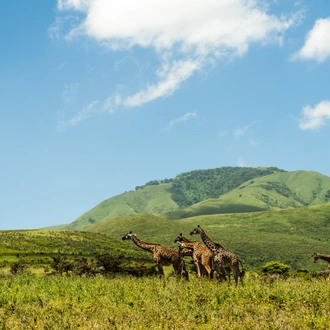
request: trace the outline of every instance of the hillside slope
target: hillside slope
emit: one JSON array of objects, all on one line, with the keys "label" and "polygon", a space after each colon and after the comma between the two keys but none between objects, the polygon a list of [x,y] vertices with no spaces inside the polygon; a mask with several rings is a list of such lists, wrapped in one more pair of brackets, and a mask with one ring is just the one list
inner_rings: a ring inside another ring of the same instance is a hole
[{"label": "hillside slope", "polygon": [[231,213],[253,212],[271,209],[279,209],[294,208],[327,203],[330,199],[330,178],[316,172],[310,171],[294,171],[292,172],[276,172],[272,174],[249,180],[242,184],[237,188],[217,198],[204,201],[193,205],[187,208],[168,213],[166,218],[173,219],[177,219],[206,214]]},{"label": "hillside slope", "polygon": [[204,170],[197,170],[180,174],[173,179],[167,179],[160,181],[154,180],[149,182],[142,186],[138,186],[135,191],[131,191],[108,199],[104,201],[82,215],[73,222],[65,226],[64,229],[71,230],[83,230],[108,218],[146,213],[157,215],[168,213],[188,205],[202,201],[212,197],[218,197],[237,187],[247,180],[266,175],[279,171],[285,172],[274,167],[266,168],[224,167]]},{"label": "hillside slope", "polygon": [[[180,219],[205,214],[255,212],[275,208],[284,209],[290,207],[299,207],[326,203],[330,198],[330,178],[312,171],[303,171],[287,172],[274,168],[250,168],[227,167],[217,169],[193,171],[181,174],[174,179],[166,180],[166,183],[155,180],[133,191],[122,194],[106,200],[85,213],[73,222],[62,229],[71,230],[84,230],[107,219],[122,216],[131,216],[144,213],[158,215],[170,219]],[[182,205],[192,205],[183,209]]]},{"label": "hillside slope", "polygon": [[178,208],[178,205],[171,199],[171,195],[168,191],[171,185],[169,182],[164,184],[154,185],[145,187],[136,191],[127,192],[104,201],[99,204],[92,209],[85,213],[73,222],[63,228],[66,230],[82,230],[100,222],[108,218],[119,216],[130,216],[144,213],[155,214],[159,214],[173,210]]}]

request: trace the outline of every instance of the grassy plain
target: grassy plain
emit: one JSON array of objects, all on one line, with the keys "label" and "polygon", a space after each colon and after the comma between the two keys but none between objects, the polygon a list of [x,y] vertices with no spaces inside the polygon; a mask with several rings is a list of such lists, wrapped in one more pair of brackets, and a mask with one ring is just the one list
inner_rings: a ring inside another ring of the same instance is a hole
[{"label": "grassy plain", "polygon": [[328,319],[330,310],[330,281],[297,278],[279,279],[268,281],[260,277],[248,273],[245,279],[245,285],[235,288],[232,284],[211,282],[206,279],[201,281],[192,276],[190,282],[170,277],[160,280],[154,277],[136,278],[127,277],[107,278],[99,276],[93,278],[58,276],[50,277],[25,274],[14,276],[2,276],[0,282],[0,330],[41,329],[103,329],[240,329],[328,329],[329,325]]},{"label": "grassy plain", "polygon": [[255,270],[270,261],[276,261],[289,265],[292,271],[303,270],[314,271],[326,269],[326,264],[320,261],[314,265],[312,255],[315,252],[330,254],[330,203],[323,205],[276,211],[276,210],[248,213],[205,215],[179,220],[169,220],[152,215],[142,215],[110,219],[88,229],[89,232],[40,230],[24,231],[0,231],[0,263],[12,263],[17,262],[31,264],[41,264],[50,263],[52,257],[60,254],[69,258],[83,257],[92,258],[97,254],[120,253],[126,263],[139,262],[153,263],[152,254],[142,250],[129,241],[121,241],[122,236],[132,230],[139,238],[148,242],[159,243],[169,248],[178,248],[173,239],[180,233],[192,240],[197,240],[201,241],[199,236],[189,236],[190,231],[199,224],[213,240],[222,244],[228,249],[236,253],[242,261],[245,267],[250,270]]},{"label": "grassy plain", "polygon": [[154,264],[147,253],[140,253],[131,245],[125,246],[119,237],[110,237],[104,234],[72,231],[36,230],[14,230],[12,231],[0,231],[0,265],[9,266],[14,263],[25,264],[32,266],[48,265],[53,261],[52,257],[61,255],[61,256],[69,259],[82,258],[92,259],[97,255],[111,254],[112,255],[122,255],[123,263],[129,263],[133,260],[139,262],[148,262]]},{"label": "grassy plain", "polygon": [[[313,264],[312,253],[317,252],[330,254],[330,203],[322,205],[283,210],[272,210],[260,212],[227,214],[204,215],[178,220],[167,220],[160,217],[149,215],[140,215],[132,217],[120,217],[107,220],[88,229],[88,231],[104,233],[112,237],[121,237],[131,230],[137,234],[139,238],[148,242],[160,243],[168,247],[177,248],[173,242],[174,238],[180,233],[192,240],[200,240],[200,236],[190,236],[189,234],[199,223],[212,240],[222,244],[228,249],[235,252],[240,258],[248,269],[255,269],[270,261],[278,261],[289,265],[292,270],[306,269],[311,270],[326,268],[326,264]],[[131,242],[124,242],[127,247],[135,245]],[[135,247],[136,251],[143,251]]]}]

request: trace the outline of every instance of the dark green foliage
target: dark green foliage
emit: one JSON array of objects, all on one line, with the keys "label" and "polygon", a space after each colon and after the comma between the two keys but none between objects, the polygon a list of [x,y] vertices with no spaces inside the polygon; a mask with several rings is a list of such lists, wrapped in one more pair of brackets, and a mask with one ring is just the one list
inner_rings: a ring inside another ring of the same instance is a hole
[{"label": "dark green foliage", "polygon": [[164,183],[168,183],[172,182],[173,179],[165,179],[163,180],[153,180],[148,182],[144,185],[140,186],[136,186],[135,189],[136,190],[142,189],[146,187],[147,186],[160,185],[158,184]]},{"label": "dark green foliage", "polygon": [[260,185],[263,189],[271,191],[273,190],[280,194],[281,195],[286,197],[290,197],[291,193],[290,189],[283,183],[279,182],[266,182],[268,183],[264,185]]},{"label": "dark green foliage", "polygon": [[15,264],[12,264],[10,268],[10,272],[12,275],[16,275],[21,274],[28,268],[28,265],[17,263],[13,263]]},{"label": "dark green foliage", "polygon": [[261,273],[266,275],[268,274],[285,275],[287,274],[290,268],[290,267],[282,263],[275,261],[269,261],[271,262],[267,262],[264,266],[260,267],[260,271]]},{"label": "dark green foliage", "polygon": [[149,265],[144,263],[142,264],[132,263],[128,265],[127,265],[122,269],[122,273],[125,274],[129,275],[133,277],[156,276],[158,273],[158,272],[156,268],[156,265]]},{"label": "dark green foliage", "polygon": [[330,199],[330,190],[328,190],[325,196],[326,201],[329,201]]},{"label": "dark green foliage", "polygon": [[73,273],[76,275],[80,276],[84,275],[89,276],[95,276],[98,272],[94,263],[86,258],[82,258],[80,259],[76,259],[73,264]]},{"label": "dark green foliage", "polygon": [[121,271],[121,265],[124,259],[124,255],[122,254],[117,254],[109,255],[111,254],[107,254],[103,255],[100,255],[96,256],[96,265],[99,270],[104,274],[115,273],[117,273]]},{"label": "dark green foliage", "polygon": [[179,206],[180,208],[184,208],[210,198],[216,198],[236,188],[243,183],[254,178],[271,174],[276,171],[283,171],[274,167],[264,168],[229,167],[221,167],[223,168],[218,168],[206,170],[197,170],[181,174],[174,178],[170,190],[172,198]]},{"label": "dark green foliage", "polygon": [[54,269],[55,273],[58,274],[62,275],[64,271],[68,276],[69,271],[72,271],[74,267],[74,265],[72,261],[67,259],[67,258],[60,255],[58,256],[54,256],[52,257],[53,261],[50,266]]},{"label": "dark green foliage", "polygon": [[[81,258],[75,258],[74,261],[60,255],[52,257],[53,261],[51,266],[56,274],[62,275],[65,273],[66,275],[73,274],[79,276],[85,275],[86,276],[94,276],[97,274],[107,276],[111,274],[125,274],[136,277],[148,276],[157,274],[156,266],[143,263],[130,262],[128,263],[123,254],[113,254],[115,255],[106,254],[104,255],[97,255],[95,259]],[[13,269],[12,274],[15,274],[19,271],[23,270],[23,265],[17,264],[13,264],[11,268]]]}]

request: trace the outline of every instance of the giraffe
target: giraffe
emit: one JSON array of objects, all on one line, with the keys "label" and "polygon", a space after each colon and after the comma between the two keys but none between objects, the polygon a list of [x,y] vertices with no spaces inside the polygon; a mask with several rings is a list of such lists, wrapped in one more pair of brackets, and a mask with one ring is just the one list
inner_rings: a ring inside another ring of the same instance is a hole
[{"label": "giraffe", "polygon": [[[316,263],[318,259],[324,260],[324,261],[328,262],[328,269],[330,272],[330,255],[322,254],[318,253],[314,253],[313,255],[314,259],[314,263]],[[327,279],[328,280],[330,280],[330,273]]]},{"label": "giraffe", "polygon": [[188,273],[186,270],[185,265],[180,254],[177,250],[167,248],[160,244],[152,243],[148,243],[141,240],[134,234],[130,231],[129,233],[122,237],[122,240],[131,240],[140,248],[147,251],[153,253],[153,258],[157,265],[158,269],[158,276],[161,277],[165,276],[163,266],[172,265],[174,270],[175,274],[180,275],[188,280]]},{"label": "giraffe", "polygon": [[[244,271],[243,266],[241,262],[235,254],[226,249],[219,243],[212,241],[206,234],[199,224],[193,231],[191,231],[190,235],[199,234],[207,248],[214,253],[214,261],[220,273],[225,274],[225,267],[228,267],[233,271],[236,287],[238,283],[238,277],[240,277],[241,282],[243,285],[243,281]],[[239,264],[241,265],[242,271],[239,270]]]},{"label": "giraffe", "polygon": [[[184,254],[192,256],[195,265],[197,270],[197,275],[200,279],[202,276],[200,265],[204,266],[205,269],[208,275],[209,279],[213,279],[213,254],[208,248],[204,247],[201,243],[197,241],[193,242],[182,236],[181,232],[178,237],[174,241],[174,243],[178,242],[180,248],[184,249]],[[191,255],[189,252],[185,251],[186,249],[191,250]]]}]

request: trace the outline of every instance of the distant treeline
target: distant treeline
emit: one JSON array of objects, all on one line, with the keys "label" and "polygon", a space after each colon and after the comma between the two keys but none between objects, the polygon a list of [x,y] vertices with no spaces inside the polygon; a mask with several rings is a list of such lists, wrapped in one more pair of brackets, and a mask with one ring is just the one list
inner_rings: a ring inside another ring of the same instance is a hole
[{"label": "distant treeline", "polygon": [[154,180],[148,182],[144,185],[135,187],[135,190],[142,189],[147,186],[158,185],[164,183],[173,183],[169,189],[172,199],[178,204],[181,209],[210,198],[217,198],[222,195],[237,187],[246,181],[259,177],[271,174],[274,172],[286,172],[276,167],[259,168],[237,167],[223,167],[219,168],[204,170],[195,170],[177,175],[174,179]]},{"label": "distant treeline", "polygon": [[136,190],[142,189],[146,187],[147,186],[158,185],[162,183],[169,183],[173,181],[173,179],[166,179],[162,180],[153,180],[148,182],[144,185],[140,186],[136,186],[135,189]]}]

